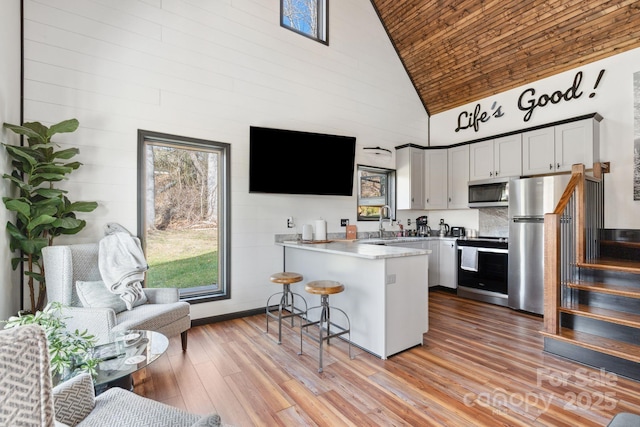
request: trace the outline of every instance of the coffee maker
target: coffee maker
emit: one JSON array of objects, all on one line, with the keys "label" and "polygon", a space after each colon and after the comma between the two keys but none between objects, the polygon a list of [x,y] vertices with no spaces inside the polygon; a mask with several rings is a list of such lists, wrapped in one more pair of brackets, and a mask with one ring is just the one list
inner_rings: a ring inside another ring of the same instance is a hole
[{"label": "coffee maker", "polygon": [[416,227],[417,235],[420,236],[429,236],[431,231],[431,230],[427,223],[428,223],[428,217],[426,216],[421,216],[416,219]]}]

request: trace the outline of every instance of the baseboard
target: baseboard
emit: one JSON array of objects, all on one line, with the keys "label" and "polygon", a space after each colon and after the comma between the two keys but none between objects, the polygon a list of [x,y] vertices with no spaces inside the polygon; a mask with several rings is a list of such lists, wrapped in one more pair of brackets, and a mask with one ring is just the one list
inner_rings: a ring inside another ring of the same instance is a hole
[{"label": "baseboard", "polygon": [[203,318],[196,319],[192,319],[191,324],[193,326],[199,326],[224,321],[261,314],[265,314],[265,308],[258,308],[239,312],[229,313],[221,315]]}]

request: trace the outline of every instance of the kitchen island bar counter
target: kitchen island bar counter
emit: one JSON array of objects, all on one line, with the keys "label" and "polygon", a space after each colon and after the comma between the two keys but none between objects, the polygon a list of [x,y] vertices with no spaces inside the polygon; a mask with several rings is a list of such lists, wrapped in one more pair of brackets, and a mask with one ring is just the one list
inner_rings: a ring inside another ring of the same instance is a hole
[{"label": "kitchen island bar counter", "polygon": [[382,245],[376,244],[366,244],[356,241],[352,242],[342,241],[331,241],[328,243],[306,243],[295,241],[284,241],[276,243],[283,246],[318,252],[340,254],[340,255],[371,259],[380,259],[422,255],[427,255],[431,253],[431,250]]},{"label": "kitchen island bar counter", "polygon": [[[276,244],[283,246],[284,271],[295,271],[303,275],[303,281],[290,286],[299,294],[305,294],[304,284],[316,280],[331,280],[343,283],[345,291],[331,296],[331,305],[342,309],[349,315],[351,326],[351,340],[353,344],[383,359],[412,347],[423,343],[423,334],[428,331],[428,255],[431,251],[427,249],[419,249],[335,241],[328,243],[309,244],[293,242],[281,242]],[[309,306],[319,305],[319,296],[306,294],[306,298]]]}]

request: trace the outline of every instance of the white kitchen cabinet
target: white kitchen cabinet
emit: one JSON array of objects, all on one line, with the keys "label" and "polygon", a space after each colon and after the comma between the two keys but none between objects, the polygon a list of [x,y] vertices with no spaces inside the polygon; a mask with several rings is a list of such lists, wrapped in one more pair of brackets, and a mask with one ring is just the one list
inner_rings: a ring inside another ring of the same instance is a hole
[{"label": "white kitchen cabinet", "polygon": [[599,159],[599,120],[592,118],[582,120],[526,132],[522,134],[522,159],[523,175],[534,175],[570,171],[573,164],[583,163],[586,168],[591,168]]},{"label": "white kitchen cabinet", "polygon": [[520,176],[522,173],[522,134],[516,134],[470,144],[470,166],[469,181],[473,181],[504,177]]},{"label": "white kitchen cabinet", "polygon": [[494,178],[494,173],[495,169],[494,164],[494,140],[492,139],[476,143],[470,144],[470,168],[469,179],[470,181],[483,180]]},{"label": "white kitchen cabinet", "polygon": [[518,177],[522,175],[522,136],[519,132],[518,134],[511,135],[494,139],[494,177]]},{"label": "white kitchen cabinet", "polygon": [[594,162],[599,161],[599,122],[593,119],[588,119],[564,124],[554,127],[555,135],[555,172],[570,171],[573,164],[582,163],[588,169],[592,168]]},{"label": "white kitchen cabinet", "polygon": [[432,251],[429,257],[428,266],[429,264],[428,277],[428,281],[429,287],[438,286],[440,281],[439,270],[440,270],[439,261],[440,244],[440,240],[436,239],[428,240],[426,248]]},{"label": "white kitchen cabinet", "polygon": [[431,150],[424,150],[425,180],[425,193],[424,198],[425,204],[424,208],[428,210],[443,209],[447,209],[448,205],[447,198],[447,189],[448,149],[433,149]]},{"label": "white kitchen cabinet", "polygon": [[414,241],[394,242],[385,244],[388,246],[393,246],[423,249],[429,249],[431,252],[428,257],[428,287],[440,286],[440,268],[441,268],[439,260],[440,246],[443,240],[439,238],[431,238],[426,240]]},{"label": "white kitchen cabinet", "polygon": [[524,175],[531,175],[551,173],[554,172],[555,154],[555,132],[554,127],[549,127],[526,132],[522,133],[522,166]]},{"label": "white kitchen cabinet", "polygon": [[447,209],[461,209],[468,208],[468,192],[469,170],[469,145],[453,147],[448,149],[448,175],[448,183],[447,188],[448,192],[447,205]]},{"label": "white kitchen cabinet", "polygon": [[439,241],[440,246],[439,255],[439,285],[444,287],[453,288],[453,289],[457,288],[457,247],[455,239],[443,239]]},{"label": "white kitchen cabinet", "polygon": [[396,150],[396,169],[397,191],[397,209],[425,209],[424,198],[424,157],[423,150],[415,147],[407,147]]}]

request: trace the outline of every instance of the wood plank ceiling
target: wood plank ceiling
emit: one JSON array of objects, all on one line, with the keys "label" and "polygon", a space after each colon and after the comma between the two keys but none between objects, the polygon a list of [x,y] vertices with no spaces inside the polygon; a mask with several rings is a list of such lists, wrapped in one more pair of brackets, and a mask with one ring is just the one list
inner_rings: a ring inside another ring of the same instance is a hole
[{"label": "wood plank ceiling", "polygon": [[640,1],[530,0],[371,0],[428,113],[432,115],[571,69],[635,48],[640,46]]}]

